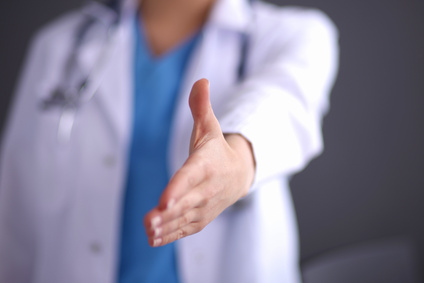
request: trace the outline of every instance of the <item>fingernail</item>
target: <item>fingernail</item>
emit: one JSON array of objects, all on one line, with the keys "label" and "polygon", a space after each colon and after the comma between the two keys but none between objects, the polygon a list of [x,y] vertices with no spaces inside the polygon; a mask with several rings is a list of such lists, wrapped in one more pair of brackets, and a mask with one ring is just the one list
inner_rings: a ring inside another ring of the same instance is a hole
[{"label": "fingernail", "polygon": [[161,221],[161,217],[159,216],[154,217],[151,221],[151,227],[153,228],[158,226],[159,224],[160,226]]},{"label": "fingernail", "polygon": [[167,203],[167,207],[166,207],[168,210],[172,208],[174,206],[175,202],[175,201],[176,200],[172,199]]},{"label": "fingernail", "polygon": [[162,242],[162,239],[160,238],[156,238],[155,240],[154,238],[153,245],[155,247],[159,246]]},{"label": "fingernail", "polygon": [[154,232],[154,237],[157,237],[161,235],[162,231],[162,227],[159,227],[155,229]]}]

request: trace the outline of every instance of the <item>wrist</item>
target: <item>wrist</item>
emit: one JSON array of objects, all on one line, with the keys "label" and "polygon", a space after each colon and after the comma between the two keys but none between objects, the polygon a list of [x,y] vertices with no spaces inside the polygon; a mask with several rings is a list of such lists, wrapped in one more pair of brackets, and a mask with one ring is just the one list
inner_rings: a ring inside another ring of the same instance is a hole
[{"label": "wrist", "polygon": [[237,157],[238,161],[238,168],[241,172],[240,175],[242,182],[242,188],[241,197],[247,195],[252,184],[254,180],[256,168],[256,164],[255,160],[252,146],[250,142],[244,137],[240,134],[224,134],[225,139],[230,147],[233,151]]}]

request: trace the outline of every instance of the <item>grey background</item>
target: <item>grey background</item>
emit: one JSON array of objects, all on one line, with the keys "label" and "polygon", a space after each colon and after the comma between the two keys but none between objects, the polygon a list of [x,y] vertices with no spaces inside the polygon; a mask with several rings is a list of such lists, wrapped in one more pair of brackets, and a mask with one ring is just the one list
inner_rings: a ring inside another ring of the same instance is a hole
[{"label": "grey background", "polygon": [[[401,236],[408,238],[414,243],[422,270],[424,259],[424,227],[422,218],[424,214],[424,185],[424,134],[423,129],[424,113],[422,109],[424,104],[424,0],[374,0],[360,1],[320,0],[301,0],[297,1],[274,1],[275,3],[317,7],[325,11],[337,25],[340,31],[340,71],[331,99],[331,111],[324,121],[325,153],[312,162],[307,169],[293,178],[292,188],[299,224],[301,243],[301,257],[303,261],[328,250],[363,241]],[[6,113],[15,84],[31,35],[42,25],[68,10],[78,6],[82,0],[66,1],[42,0],[35,1],[16,0],[12,1],[0,1],[0,129],[3,125]]]}]

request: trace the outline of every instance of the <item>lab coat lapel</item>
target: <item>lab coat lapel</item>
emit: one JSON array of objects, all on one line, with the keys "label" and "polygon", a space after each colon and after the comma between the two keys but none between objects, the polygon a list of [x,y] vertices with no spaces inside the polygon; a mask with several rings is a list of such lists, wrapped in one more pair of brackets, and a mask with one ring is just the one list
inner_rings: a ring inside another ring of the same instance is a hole
[{"label": "lab coat lapel", "polygon": [[[127,15],[121,22],[112,35],[110,42],[110,50],[103,60],[99,72],[95,73],[92,84],[99,86],[93,98],[89,103],[98,103],[104,115],[105,121],[110,126],[111,136],[120,146],[124,150],[128,143],[130,132],[132,109],[132,89],[133,81],[132,63],[133,59],[132,18]],[[83,74],[88,74],[93,72],[93,67],[95,67],[100,54],[106,46],[105,36],[99,35],[96,36],[96,32],[103,34],[105,30],[103,26],[98,25],[93,27],[92,33],[94,34],[93,38],[84,43],[78,55],[78,62]]]},{"label": "lab coat lapel", "polygon": [[111,56],[111,60],[106,68],[102,83],[99,89],[99,93],[98,98],[104,109],[105,117],[110,119],[110,124],[114,133],[115,133],[119,143],[125,148],[128,144],[132,125],[131,121],[133,110],[132,106],[133,82],[133,51],[132,22],[129,18],[118,30],[116,36],[116,40],[117,44],[114,48],[114,52]]}]

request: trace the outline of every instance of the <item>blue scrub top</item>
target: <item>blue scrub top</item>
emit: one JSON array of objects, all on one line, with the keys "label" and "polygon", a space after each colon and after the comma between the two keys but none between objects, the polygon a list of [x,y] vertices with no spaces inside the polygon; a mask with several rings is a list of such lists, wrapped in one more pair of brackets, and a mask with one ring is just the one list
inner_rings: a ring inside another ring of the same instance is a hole
[{"label": "blue scrub top", "polygon": [[153,248],[149,246],[143,223],[144,215],[157,205],[161,194],[170,179],[167,161],[169,136],[176,98],[180,87],[180,83],[185,72],[186,64],[199,36],[193,36],[169,52],[159,57],[154,56],[149,48],[141,22],[137,17],[134,26],[135,49],[134,76],[135,87],[134,100],[134,116],[127,182],[123,206],[121,245],[118,279],[119,283],[141,282],[146,283],[160,282],[175,283],[179,282],[176,261],[174,243],[161,247]]}]

